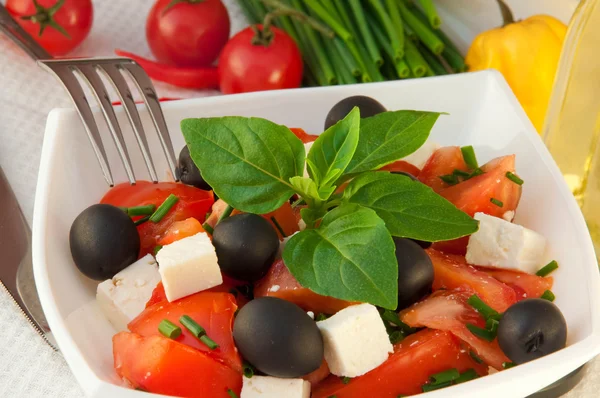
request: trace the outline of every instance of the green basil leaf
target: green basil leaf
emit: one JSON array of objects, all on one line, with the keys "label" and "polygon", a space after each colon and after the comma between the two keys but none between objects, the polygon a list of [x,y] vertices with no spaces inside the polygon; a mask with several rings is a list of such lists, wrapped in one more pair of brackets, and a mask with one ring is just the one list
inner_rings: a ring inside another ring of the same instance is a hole
[{"label": "green basil leaf", "polygon": [[318,171],[318,176],[314,176],[314,171],[312,167],[308,169],[310,176],[317,181],[319,186],[325,186],[332,185],[346,168],[352,159],[357,147],[359,140],[360,114],[358,107],[354,107],[350,113],[344,118],[329,128],[317,138],[311,147],[307,156],[307,161],[315,166]]},{"label": "green basil leaf", "polygon": [[469,235],[477,231],[479,223],[421,182],[415,181],[406,176],[387,172],[373,172],[362,174],[352,180],[344,192],[344,201],[361,205],[374,210],[385,222],[388,229],[393,236],[404,237],[433,242],[453,239]]},{"label": "green basil leaf", "polygon": [[303,174],[305,154],[304,145],[288,128],[260,118],[225,117],[221,118],[185,119],[181,122],[181,128],[193,160],[201,171],[203,177],[213,188],[217,195],[235,208],[242,211],[263,214],[276,210],[295,193],[289,179]]},{"label": "green basil leaf", "polygon": [[395,310],[397,306],[398,278],[398,268],[395,252],[395,245],[384,223],[373,210],[354,204],[343,204],[325,215],[317,229],[307,229],[296,234],[287,242],[283,254],[284,262],[300,284],[319,294],[351,301],[365,302]]},{"label": "green basil leaf", "polygon": [[319,191],[315,182],[310,178],[297,176],[290,179],[290,182],[297,193],[304,198],[307,202],[310,200],[320,200],[320,196]]},{"label": "green basil leaf", "polygon": [[427,139],[432,128],[440,114],[435,112],[400,110],[402,111],[386,112],[361,120],[358,146],[352,160],[345,171],[345,174],[354,174],[366,171],[376,170],[386,165],[409,155],[414,152],[424,144]]}]

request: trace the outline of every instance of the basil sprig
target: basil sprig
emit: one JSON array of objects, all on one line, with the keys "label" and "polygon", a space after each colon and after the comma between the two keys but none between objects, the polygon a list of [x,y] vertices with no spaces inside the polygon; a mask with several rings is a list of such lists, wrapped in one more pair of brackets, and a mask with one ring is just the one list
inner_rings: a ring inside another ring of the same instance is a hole
[{"label": "basil sprig", "polygon": [[[287,242],[283,254],[284,262],[299,283],[317,293],[345,300],[366,302],[390,309],[397,308],[397,288],[398,269],[392,235],[428,241],[450,240],[471,234],[479,228],[477,222],[426,186],[401,175],[374,171],[414,152],[426,141],[439,113],[416,111],[387,112],[361,120],[358,108],[354,108],[345,118],[327,130],[316,140],[307,155],[302,143],[288,128],[260,118],[229,117],[182,120],[181,127],[192,158],[217,195],[235,208],[247,212],[263,214],[276,210],[294,194],[298,194],[308,205],[300,211],[307,229],[296,234]],[[349,185],[343,193],[335,193],[339,186],[350,179]],[[309,177],[302,175],[306,161]]]}]

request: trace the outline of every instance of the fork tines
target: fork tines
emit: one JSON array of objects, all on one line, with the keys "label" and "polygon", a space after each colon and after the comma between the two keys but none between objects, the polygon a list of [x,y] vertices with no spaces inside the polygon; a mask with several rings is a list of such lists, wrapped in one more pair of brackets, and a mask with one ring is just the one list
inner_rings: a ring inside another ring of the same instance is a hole
[{"label": "fork tines", "polygon": [[110,186],[114,185],[110,167],[95,119],[87,97],[76,76],[86,81],[100,107],[121,159],[130,183],[134,184],[136,180],[123,135],[108,93],[100,75],[101,74],[113,85],[123,105],[137,140],[152,181],[158,182],[156,171],[149,151],[148,144],[141,120],[133,96],[124,76],[128,76],[134,82],[144,101],[156,129],[171,172],[177,179],[177,164],[175,154],[157,94],[151,81],[144,70],[135,61],[125,58],[92,58],[94,59],[44,60],[38,61],[59,79],[70,95],[83,123],[103,173]]}]

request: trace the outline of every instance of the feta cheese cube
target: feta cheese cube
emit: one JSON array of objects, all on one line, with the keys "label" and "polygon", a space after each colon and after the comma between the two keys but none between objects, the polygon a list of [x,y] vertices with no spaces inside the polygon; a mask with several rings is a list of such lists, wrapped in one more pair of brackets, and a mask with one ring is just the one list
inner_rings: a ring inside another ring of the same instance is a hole
[{"label": "feta cheese cube", "polygon": [[439,144],[431,140],[427,140],[418,150],[402,159],[400,159],[404,161],[412,164],[421,170],[427,161],[436,150],[440,148]]},{"label": "feta cheese cube", "polygon": [[469,264],[516,270],[533,274],[537,271],[543,262],[546,245],[546,239],[536,232],[519,225],[511,223],[501,218],[493,217],[483,213],[476,213],[474,218],[480,221],[479,230],[470,237],[467,248],[466,259]]},{"label": "feta cheese cube", "polygon": [[193,236],[182,239],[165,246],[156,254],[160,273],[167,298],[169,302],[218,285],[223,283],[221,272],[217,260],[216,252],[209,237],[204,231]]},{"label": "feta cheese cube", "polygon": [[284,397],[289,398],[310,398],[311,386],[310,382],[300,379],[286,379],[267,376],[254,376],[250,378],[243,377],[243,386],[240,398],[280,398]]},{"label": "feta cheese cube", "polygon": [[105,281],[99,284],[97,288],[96,298],[100,308],[113,326],[119,331],[127,331],[127,324],[143,311],[147,302],[150,298],[154,289],[160,281],[160,276],[156,262],[151,254],[149,254],[129,266],[117,274],[111,279]]},{"label": "feta cheese cube", "polygon": [[329,318],[316,323],[323,335],[324,347],[324,357],[332,373],[338,376],[351,377],[361,376],[380,365],[388,358],[388,354],[393,352],[393,347],[390,341],[384,324],[376,308],[370,304],[360,304],[345,308]]},{"label": "feta cheese cube", "polygon": [[[308,156],[308,154],[314,142],[310,142],[304,144],[306,156]],[[305,177],[309,177],[307,166],[307,164],[305,163],[303,176]]]}]

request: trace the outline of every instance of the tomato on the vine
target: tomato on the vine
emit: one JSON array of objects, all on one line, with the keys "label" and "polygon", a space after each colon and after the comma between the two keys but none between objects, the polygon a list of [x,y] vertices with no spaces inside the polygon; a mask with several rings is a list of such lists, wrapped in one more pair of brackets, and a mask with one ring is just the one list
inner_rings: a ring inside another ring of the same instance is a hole
[{"label": "tomato on the vine", "polygon": [[149,13],[146,25],[146,35],[149,46],[155,57],[161,62],[178,66],[195,67],[207,66],[214,62],[225,45],[229,37],[230,29],[230,20],[226,9],[221,0],[157,0]]},{"label": "tomato on the vine", "polygon": [[54,56],[63,55],[69,52],[79,45],[87,36],[91,29],[93,18],[93,8],[91,0],[7,0],[6,7],[15,20],[47,51]]},{"label": "tomato on the vine", "polygon": [[219,62],[219,80],[222,93],[227,94],[278,89],[295,88],[300,87],[303,71],[303,63],[301,54],[294,40],[287,33],[277,28],[257,25],[245,29],[234,36],[227,44],[223,50]]}]

